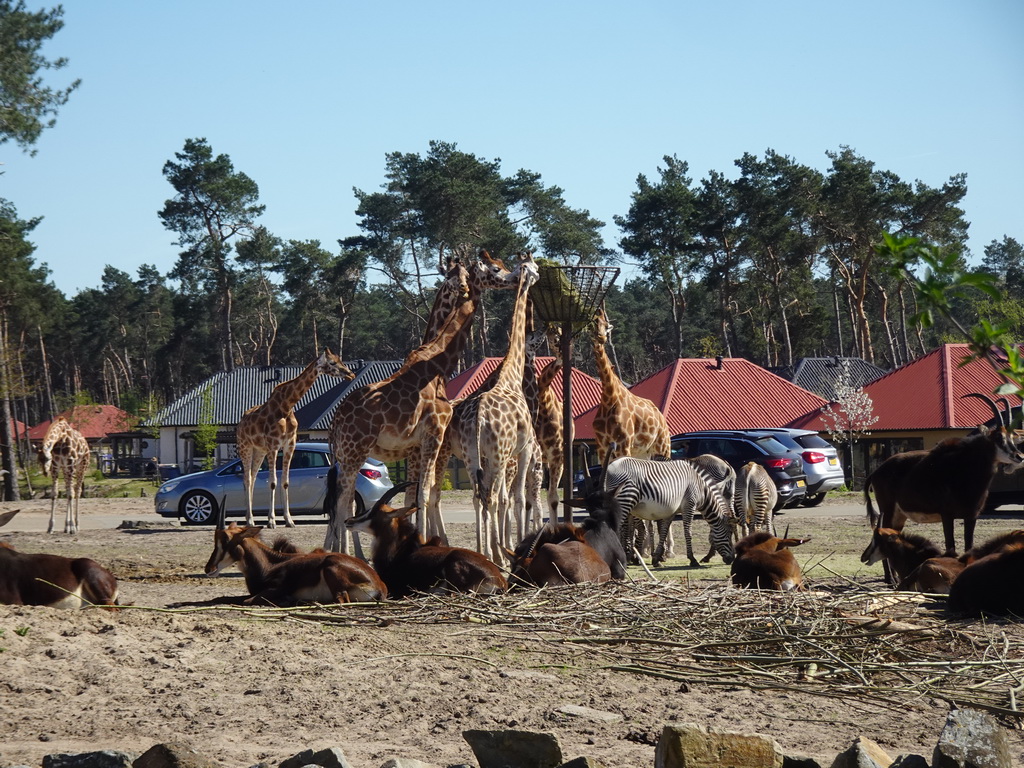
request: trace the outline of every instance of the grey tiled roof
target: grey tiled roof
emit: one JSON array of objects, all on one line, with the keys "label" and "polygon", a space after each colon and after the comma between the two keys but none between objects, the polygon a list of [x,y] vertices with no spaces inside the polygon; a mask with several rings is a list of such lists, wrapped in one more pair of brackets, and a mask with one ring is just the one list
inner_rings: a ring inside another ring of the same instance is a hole
[{"label": "grey tiled roof", "polygon": [[889,372],[860,358],[831,357],[808,357],[799,359],[794,366],[770,367],[770,371],[809,391],[817,394],[830,402],[837,400],[835,388],[841,371],[841,362],[849,361],[850,383],[857,388],[862,387]]},{"label": "grey tiled roof", "polygon": [[[163,409],[153,418],[144,422],[145,426],[192,427],[199,423],[204,390],[211,388],[214,408],[213,423],[222,426],[235,425],[247,410],[265,402],[273,390],[279,383],[295,378],[305,366],[286,366],[249,366],[215,374],[200,385]],[[402,365],[401,361],[346,361],[357,377],[350,383],[331,376],[318,376],[309,391],[300,399],[295,408],[301,429],[326,429],[337,403],[353,390],[389,376]],[[325,426],[313,426],[322,422]]]}]

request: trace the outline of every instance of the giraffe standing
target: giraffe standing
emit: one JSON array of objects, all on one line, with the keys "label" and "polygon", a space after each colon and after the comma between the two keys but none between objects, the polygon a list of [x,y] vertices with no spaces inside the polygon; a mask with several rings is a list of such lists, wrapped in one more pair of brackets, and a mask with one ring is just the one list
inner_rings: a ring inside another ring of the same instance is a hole
[{"label": "giraffe standing", "polygon": [[293,410],[294,406],[309,389],[321,373],[351,381],[355,375],[330,349],[326,349],[295,378],[277,385],[264,404],[249,409],[239,420],[236,431],[237,451],[243,466],[243,482],[247,498],[247,511],[246,524],[252,527],[255,523],[253,513],[253,488],[257,472],[264,459],[268,460],[270,499],[268,522],[269,528],[277,528],[275,493],[277,483],[277,454],[282,452],[282,485],[284,501],[284,521],[289,528],[296,525],[290,513],[289,498],[289,472],[298,434],[298,423]]},{"label": "giraffe standing", "polygon": [[439,483],[435,482],[435,466],[442,439],[451,417],[451,406],[444,396],[443,381],[454,367],[467,341],[470,327],[484,288],[509,288],[516,284],[517,276],[483,251],[471,270],[453,261],[435,302],[430,321],[442,319],[433,338],[410,353],[399,370],[390,377],[354,392],[340,403],[332,419],[329,438],[338,468],[337,494],[324,545],[332,551],[348,551],[348,533],[342,519],[352,512],[356,473],[370,454],[383,461],[408,460],[410,479],[417,481],[418,527],[423,530],[424,498],[426,498],[427,534],[441,525],[438,507]]},{"label": "giraffe standing", "polygon": [[[652,401],[632,394],[618,376],[605,349],[613,328],[602,308],[597,314],[592,330],[592,347],[602,386],[601,399],[592,422],[599,461],[603,463],[625,456],[649,459],[658,456],[668,458],[671,453],[671,434],[664,415]],[[670,530],[666,545],[666,557],[670,557],[673,543]],[[653,525],[651,525],[648,540],[653,542]],[[609,449],[614,443],[615,448],[609,456]]]},{"label": "giraffe standing", "polygon": [[58,475],[63,474],[67,507],[64,533],[74,534],[78,532],[79,520],[79,502],[84,484],[84,477],[90,463],[90,451],[88,443],[82,434],[73,427],[62,415],[52,422],[45,435],[38,456],[43,473],[48,475],[52,478],[51,501],[51,513],[47,533],[53,533],[55,523],[55,512],[58,496]]},{"label": "giraffe standing", "polygon": [[463,429],[472,426],[473,436],[466,441],[467,468],[475,487],[475,494],[480,497],[482,531],[479,535],[485,552],[495,561],[500,560],[505,549],[514,545],[508,513],[508,484],[505,476],[512,461],[518,462],[512,501],[519,535],[524,534],[526,505],[525,486],[527,477],[537,459],[538,451],[534,434],[533,419],[525,398],[522,385],[525,360],[525,330],[528,291],[540,275],[531,255],[526,254],[518,266],[520,283],[513,311],[508,350],[502,362],[494,385],[478,397],[466,401],[468,409],[464,415]]}]

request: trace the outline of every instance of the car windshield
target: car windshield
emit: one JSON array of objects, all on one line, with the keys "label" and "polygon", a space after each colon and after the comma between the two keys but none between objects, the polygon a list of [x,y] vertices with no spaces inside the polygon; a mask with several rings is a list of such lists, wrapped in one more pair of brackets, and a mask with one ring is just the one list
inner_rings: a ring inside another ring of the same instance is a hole
[{"label": "car windshield", "polygon": [[771,436],[762,436],[755,439],[756,444],[768,453],[772,454],[787,453],[790,449],[778,440]]},{"label": "car windshield", "polygon": [[816,434],[808,434],[804,435],[800,435],[795,438],[798,443],[804,448],[834,448],[833,445]]}]

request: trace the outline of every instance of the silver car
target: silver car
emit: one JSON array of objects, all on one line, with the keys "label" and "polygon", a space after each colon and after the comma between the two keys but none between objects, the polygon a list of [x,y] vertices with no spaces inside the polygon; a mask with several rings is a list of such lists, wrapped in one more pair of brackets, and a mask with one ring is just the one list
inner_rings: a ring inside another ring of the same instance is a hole
[{"label": "silver car", "polygon": [[777,440],[793,450],[800,452],[807,484],[805,496],[801,502],[802,506],[816,506],[823,501],[827,492],[845,486],[844,471],[835,446],[820,437],[819,433],[811,430],[787,428],[760,429],[759,431],[772,433]]},{"label": "silver car", "polygon": [[[154,495],[156,512],[165,517],[178,517],[186,524],[199,525],[217,523],[221,504],[225,507],[226,517],[245,517],[247,507],[241,460],[236,460],[219,468],[183,475],[163,483]],[[334,461],[328,443],[301,442],[296,445],[290,468],[289,485],[289,504],[292,515],[322,515],[328,473]],[[356,514],[373,505],[392,485],[386,464],[370,457],[362,466],[356,480]],[[253,492],[253,510],[258,522],[266,522],[269,505],[268,469],[265,461],[255,480]],[[281,455],[278,455],[278,488],[275,501],[280,521],[283,510],[283,494],[281,488]]]}]

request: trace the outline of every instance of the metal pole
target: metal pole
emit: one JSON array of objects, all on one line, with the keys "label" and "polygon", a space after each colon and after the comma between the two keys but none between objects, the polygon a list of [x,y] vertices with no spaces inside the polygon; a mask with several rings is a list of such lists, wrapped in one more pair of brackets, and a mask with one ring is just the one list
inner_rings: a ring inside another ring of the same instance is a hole
[{"label": "metal pole", "polygon": [[563,522],[572,522],[573,511],[568,502],[573,498],[574,469],[573,464],[573,420],[571,396],[572,330],[572,323],[569,319],[563,322],[561,350],[562,358],[562,365],[563,439]]}]

